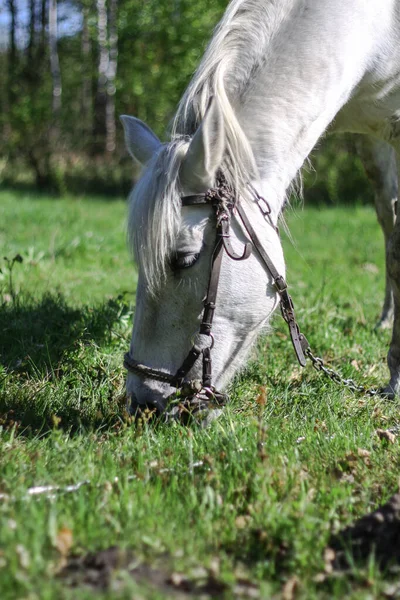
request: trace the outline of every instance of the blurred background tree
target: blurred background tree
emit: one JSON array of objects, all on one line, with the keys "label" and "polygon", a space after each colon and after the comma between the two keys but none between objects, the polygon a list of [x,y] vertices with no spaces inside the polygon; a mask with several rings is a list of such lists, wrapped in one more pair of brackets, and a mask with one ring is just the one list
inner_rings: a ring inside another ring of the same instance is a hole
[{"label": "blurred background tree", "polygon": [[[57,192],[125,194],[131,186],[133,176],[132,163],[124,151],[122,129],[116,117],[120,114],[132,114],[146,121],[162,138],[180,97],[203,53],[205,46],[226,6],[227,0],[50,0],[0,0],[0,184],[11,186],[32,185]],[[319,144],[319,148],[312,160],[314,167],[305,173],[305,200],[313,203],[362,202],[371,200],[371,193],[359,159],[352,152],[352,139],[328,137]]]}]

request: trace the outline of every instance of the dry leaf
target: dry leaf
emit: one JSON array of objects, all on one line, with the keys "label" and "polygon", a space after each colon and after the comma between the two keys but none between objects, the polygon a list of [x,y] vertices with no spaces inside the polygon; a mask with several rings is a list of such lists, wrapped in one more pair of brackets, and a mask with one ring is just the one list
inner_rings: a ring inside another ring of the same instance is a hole
[{"label": "dry leaf", "polygon": [[175,573],[172,573],[169,579],[169,583],[176,587],[180,587],[181,585],[187,581],[187,577],[183,574],[178,572],[173,572]]},{"label": "dry leaf", "polygon": [[324,561],[325,565],[324,567],[325,573],[332,573],[333,571],[333,563],[336,557],[336,553],[335,552],[332,548],[328,547],[326,547],[324,553]]},{"label": "dry leaf", "polygon": [[66,527],[62,527],[58,532],[55,541],[55,546],[58,551],[62,557],[66,557],[68,554],[73,544],[73,534],[71,530]]},{"label": "dry leaf", "polygon": [[190,570],[190,579],[196,581],[206,580],[208,577],[208,573],[205,567],[204,567],[200,565],[191,569]]},{"label": "dry leaf", "polygon": [[359,448],[358,447],[357,452],[359,457],[370,457],[371,453],[371,452],[365,449]]},{"label": "dry leaf", "polygon": [[260,392],[256,400],[256,402],[260,407],[264,407],[266,404],[266,387],[264,386],[260,386],[259,391],[260,389]]},{"label": "dry leaf", "polygon": [[104,491],[109,492],[111,492],[113,488],[113,486],[111,482],[109,481],[105,481],[103,485],[103,487]]},{"label": "dry leaf", "polygon": [[350,473],[343,473],[339,478],[341,482],[345,483],[354,484],[355,480],[354,475]]},{"label": "dry leaf", "polygon": [[235,520],[235,524],[238,529],[244,529],[247,525],[249,523],[250,517],[249,515],[239,515]]},{"label": "dry leaf", "polygon": [[347,453],[345,458],[347,465],[351,472],[356,467],[358,460],[358,454],[357,456],[354,452],[351,452]]},{"label": "dry leaf", "polygon": [[381,408],[379,407],[375,407],[373,411],[372,416],[373,418],[378,419],[382,421],[388,421],[389,419],[389,417],[383,414]]},{"label": "dry leaf", "polygon": [[387,584],[384,588],[383,594],[385,598],[398,598],[399,596],[400,591],[400,587],[399,583],[393,583],[395,584],[389,583],[391,584]]},{"label": "dry leaf", "polygon": [[23,569],[27,569],[30,565],[30,556],[28,551],[23,545],[19,544],[16,547],[16,551],[19,561],[20,565]]},{"label": "dry leaf", "polygon": [[314,428],[314,432],[320,431],[325,432],[329,431],[328,430],[326,423],[323,421],[319,421],[319,419],[316,419],[315,422]]},{"label": "dry leaf", "polygon": [[362,269],[367,272],[375,274],[379,273],[379,269],[377,265],[376,264],[367,262],[362,265]]},{"label": "dry leaf", "polygon": [[319,573],[312,579],[315,583],[319,584],[323,583],[326,581],[327,577],[326,573]]},{"label": "dry leaf", "polygon": [[382,440],[384,439],[393,444],[396,440],[396,436],[389,430],[377,429],[376,432],[377,436]]},{"label": "dry leaf", "polygon": [[220,558],[215,556],[216,557],[212,557],[210,561],[209,570],[212,576],[215,578],[219,577],[220,573]]},{"label": "dry leaf", "polygon": [[258,600],[260,597],[260,592],[256,584],[248,580],[242,580],[236,584],[232,590],[235,598],[242,598]]},{"label": "dry leaf", "polygon": [[276,333],[277,337],[278,337],[283,340],[287,340],[288,338],[287,334],[284,333],[279,331],[274,332]]},{"label": "dry leaf", "polygon": [[370,458],[371,454],[371,452],[365,449],[359,448],[358,448],[357,452],[359,457],[361,458],[366,466],[370,466],[371,464]]},{"label": "dry leaf", "polygon": [[282,600],[293,600],[295,597],[299,587],[299,581],[297,577],[293,575],[284,585],[282,591]]},{"label": "dry leaf", "polygon": [[291,382],[295,382],[300,381],[302,376],[302,372],[299,369],[295,368],[293,368],[289,376],[289,381]]}]

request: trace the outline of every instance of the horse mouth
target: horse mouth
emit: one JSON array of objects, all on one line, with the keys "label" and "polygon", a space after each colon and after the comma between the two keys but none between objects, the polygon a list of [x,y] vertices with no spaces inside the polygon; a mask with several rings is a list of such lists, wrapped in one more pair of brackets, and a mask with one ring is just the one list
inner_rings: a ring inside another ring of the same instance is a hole
[{"label": "horse mouth", "polygon": [[202,426],[206,426],[221,415],[224,407],[228,401],[228,396],[220,393],[214,395],[212,392],[199,392],[189,395],[183,396],[178,392],[174,392],[164,399],[163,403],[151,401],[144,403],[139,403],[133,394],[130,398],[128,409],[130,414],[135,418],[146,422],[165,422],[163,423],[178,422],[185,425],[197,423]]}]

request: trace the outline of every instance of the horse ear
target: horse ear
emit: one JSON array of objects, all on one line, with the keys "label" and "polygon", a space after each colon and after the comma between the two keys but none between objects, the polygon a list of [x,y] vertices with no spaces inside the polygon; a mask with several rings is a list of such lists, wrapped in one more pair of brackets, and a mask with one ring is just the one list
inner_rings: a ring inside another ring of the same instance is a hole
[{"label": "horse ear", "polygon": [[126,147],[131,156],[136,160],[143,165],[148,162],[161,145],[161,142],[151,129],[143,122],[137,118],[125,115],[119,116],[124,128],[125,140]]},{"label": "horse ear", "polygon": [[218,103],[215,98],[211,98],[204,117],[201,123],[195,133],[191,141],[186,155],[183,161],[180,172],[180,179],[182,184],[190,190],[194,192],[203,192],[213,185],[217,170],[221,167],[225,146],[225,137],[222,113]]}]

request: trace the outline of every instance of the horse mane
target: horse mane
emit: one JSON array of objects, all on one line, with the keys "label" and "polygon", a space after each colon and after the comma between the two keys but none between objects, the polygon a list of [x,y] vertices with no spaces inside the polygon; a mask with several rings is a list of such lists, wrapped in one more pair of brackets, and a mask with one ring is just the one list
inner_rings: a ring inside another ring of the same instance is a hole
[{"label": "horse mane", "polygon": [[240,122],[240,115],[246,110],[246,97],[252,92],[252,85],[258,74],[264,67],[269,54],[267,50],[276,34],[298,0],[232,0],[216,28],[193,78],[180,101],[172,126],[172,136],[181,134],[192,135],[203,119],[211,98],[214,97],[219,104],[223,117],[226,142],[225,160],[222,168],[229,183],[241,194],[245,194],[247,182],[258,179],[259,173],[253,150]]},{"label": "horse mane", "polygon": [[132,193],[129,221],[129,239],[137,261],[150,289],[155,289],[165,272],[168,259],[173,249],[181,224],[181,207],[179,193],[179,170],[191,137],[203,119],[211,98],[219,103],[223,119],[226,145],[225,157],[221,168],[227,181],[237,193],[244,197],[248,196],[247,183],[258,179],[258,169],[251,145],[240,124],[240,113],[245,107],[246,95],[251,92],[252,82],[265,64],[267,45],[287,14],[288,4],[292,5],[296,0],[233,0],[228,6],[224,15],[217,27],[200,64],[180,102],[171,129],[171,139],[149,163]]},{"label": "horse mane", "polygon": [[188,146],[188,141],[181,136],[168,144],[164,144],[148,163],[141,177],[134,187],[131,194],[128,221],[128,240],[129,244],[146,282],[151,291],[155,291],[161,279],[165,275],[167,262],[175,245],[181,223],[181,201],[178,189],[178,179],[180,167]]}]

